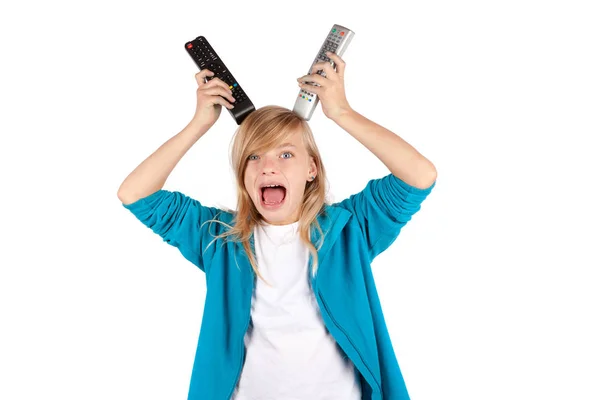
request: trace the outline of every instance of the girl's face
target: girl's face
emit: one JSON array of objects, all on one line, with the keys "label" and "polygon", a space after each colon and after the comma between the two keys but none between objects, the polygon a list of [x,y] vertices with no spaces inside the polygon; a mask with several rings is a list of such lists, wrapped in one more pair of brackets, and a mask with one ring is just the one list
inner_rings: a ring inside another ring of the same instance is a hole
[{"label": "girl's face", "polygon": [[[273,148],[263,153],[250,155],[248,159],[244,177],[244,185],[258,211],[268,223],[276,225],[286,225],[298,221],[306,183],[310,181],[309,176],[316,176],[317,169],[313,159],[308,154],[302,140],[302,133],[298,131]],[[279,185],[274,188],[263,188],[267,185]]]}]

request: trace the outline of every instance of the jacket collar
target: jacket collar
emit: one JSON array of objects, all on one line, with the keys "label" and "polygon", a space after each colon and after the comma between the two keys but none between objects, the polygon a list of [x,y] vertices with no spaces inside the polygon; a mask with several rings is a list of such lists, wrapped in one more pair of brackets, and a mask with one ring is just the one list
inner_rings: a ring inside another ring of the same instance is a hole
[{"label": "jacket collar", "polygon": [[[318,215],[317,219],[325,237],[325,239],[321,247],[318,251],[319,259],[327,254],[330,249],[351,216],[350,212],[340,207],[336,207],[329,205],[325,205],[324,212]],[[311,236],[313,243],[316,243],[317,247],[320,243],[322,236],[316,227],[312,225],[311,230]]]},{"label": "jacket collar", "polygon": [[[317,248],[317,252],[319,263],[317,274],[314,278],[312,273],[313,265],[313,259],[309,258],[308,268],[309,278],[311,280],[313,289],[316,293],[318,285],[317,280],[319,273],[326,264],[322,263],[331,248],[339,237],[342,230],[350,218],[351,213],[344,208],[325,205],[324,212],[317,217],[319,224],[323,232],[322,236],[315,226],[311,227],[311,237]],[[321,238],[324,238],[323,242],[321,245]]]}]

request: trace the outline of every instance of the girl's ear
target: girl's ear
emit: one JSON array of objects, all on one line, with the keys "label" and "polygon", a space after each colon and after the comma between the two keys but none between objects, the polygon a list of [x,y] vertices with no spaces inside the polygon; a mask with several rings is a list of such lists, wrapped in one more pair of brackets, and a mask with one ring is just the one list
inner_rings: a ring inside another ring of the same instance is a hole
[{"label": "girl's ear", "polygon": [[317,172],[317,167],[314,159],[311,155],[310,160],[309,176],[316,176]]}]

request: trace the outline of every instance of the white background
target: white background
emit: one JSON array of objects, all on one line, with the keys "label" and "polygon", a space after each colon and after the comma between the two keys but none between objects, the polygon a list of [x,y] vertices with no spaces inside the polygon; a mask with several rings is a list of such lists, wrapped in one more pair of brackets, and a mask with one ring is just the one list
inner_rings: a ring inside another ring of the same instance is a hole
[{"label": "white background", "polygon": [[[345,55],[347,96],[352,108],[404,138],[437,166],[438,185],[393,245],[373,262],[375,279],[400,366],[412,400],[449,399],[600,399],[599,189],[600,79],[600,15],[593,1],[372,1],[358,3],[149,1],[49,2],[5,2],[0,9],[1,174],[0,399],[186,399],[206,291],[204,274],[142,224],[117,199],[118,186],[139,163],[188,124],[195,110],[196,69],[183,44],[201,34],[208,39],[257,107],[274,104],[292,108],[298,89],[295,79],[306,73],[330,27],[337,22],[357,32]],[[225,109],[216,124],[183,158],[166,182],[165,189],[181,191],[212,206],[236,206],[228,150],[236,124]],[[323,114],[320,105],[310,122],[327,167],[332,200],[338,201],[363,189],[369,180],[389,173],[383,163]]]}]

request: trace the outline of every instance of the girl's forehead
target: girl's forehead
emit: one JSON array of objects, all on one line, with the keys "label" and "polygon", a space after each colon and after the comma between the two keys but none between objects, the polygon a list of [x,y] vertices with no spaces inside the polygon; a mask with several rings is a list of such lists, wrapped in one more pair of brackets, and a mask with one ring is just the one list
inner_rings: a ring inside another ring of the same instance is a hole
[{"label": "girl's forehead", "polygon": [[267,150],[265,151],[270,152],[277,153],[281,151],[288,150],[298,152],[305,152],[306,150],[304,144],[301,142],[286,140],[286,141],[278,143],[274,145]]},{"label": "girl's forehead", "polygon": [[296,133],[289,134],[282,137],[276,142],[262,148],[263,151],[276,151],[288,148],[294,149],[298,151],[301,151],[305,149],[303,138],[301,132],[294,132]]},{"label": "girl's forehead", "polygon": [[279,145],[281,146],[285,144],[291,144],[299,148],[303,148],[305,147],[303,131],[297,130],[296,131],[289,134],[284,137],[280,140]]}]

